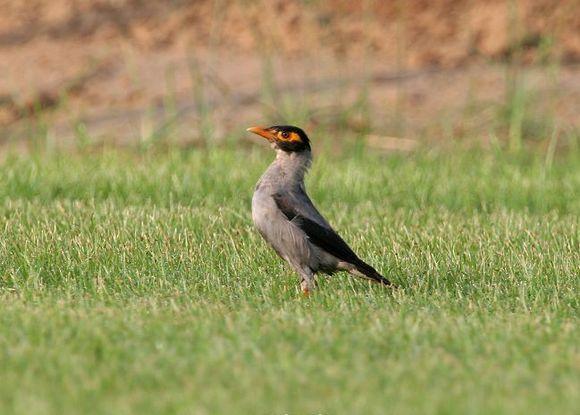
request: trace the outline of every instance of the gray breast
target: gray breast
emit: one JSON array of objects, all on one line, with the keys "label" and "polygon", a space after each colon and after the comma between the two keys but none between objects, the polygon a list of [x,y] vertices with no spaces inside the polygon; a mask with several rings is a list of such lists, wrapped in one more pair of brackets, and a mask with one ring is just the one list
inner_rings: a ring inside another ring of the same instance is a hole
[{"label": "gray breast", "polygon": [[287,261],[295,268],[309,267],[314,266],[312,248],[304,232],[289,221],[277,207],[274,200],[271,195],[271,190],[266,186],[258,186],[252,200],[252,215],[253,221],[256,227],[265,240],[271,245],[278,255]]}]

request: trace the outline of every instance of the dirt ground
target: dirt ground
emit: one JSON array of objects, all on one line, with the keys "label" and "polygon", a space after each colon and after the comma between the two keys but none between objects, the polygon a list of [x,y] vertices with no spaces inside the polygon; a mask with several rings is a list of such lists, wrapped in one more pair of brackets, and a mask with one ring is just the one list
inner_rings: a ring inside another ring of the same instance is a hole
[{"label": "dirt ground", "polygon": [[174,134],[189,135],[205,119],[211,120],[216,137],[263,118],[265,112],[282,117],[296,118],[295,110],[308,103],[310,123],[332,115],[338,104],[346,109],[365,95],[373,125],[395,135],[413,136],[422,134],[461,135],[461,128],[485,130],[497,115],[489,104],[505,101],[507,65],[522,64],[517,80],[526,88],[529,107],[542,116],[554,116],[558,122],[578,129],[580,121],[580,0],[479,1],[473,0],[360,1],[333,0],[327,1],[177,0],[164,2],[141,0],[0,0],[0,140],[25,139],[30,120],[45,119],[54,135],[66,139],[81,127],[91,135],[124,141],[138,139],[170,122],[175,126]]}]

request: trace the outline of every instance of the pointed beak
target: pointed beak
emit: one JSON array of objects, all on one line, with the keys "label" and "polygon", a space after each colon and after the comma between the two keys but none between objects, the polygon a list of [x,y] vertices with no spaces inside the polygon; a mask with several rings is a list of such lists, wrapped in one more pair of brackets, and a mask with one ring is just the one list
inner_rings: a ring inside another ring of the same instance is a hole
[{"label": "pointed beak", "polygon": [[251,127],[246,130],[248,131],[261,136],[269,141],[273,141],[276,138],[274,134],[270,132],[267,128],[263,127]]}]

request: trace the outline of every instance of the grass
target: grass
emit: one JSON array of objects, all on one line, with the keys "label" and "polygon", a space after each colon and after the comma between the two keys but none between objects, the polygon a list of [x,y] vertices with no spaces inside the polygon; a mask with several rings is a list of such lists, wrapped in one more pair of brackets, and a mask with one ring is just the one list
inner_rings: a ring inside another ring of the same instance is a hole
[{"label": "grass", "polygon": [[0,413],[33,414],[126,413],[451,414],[575,413],[580,405],[580,336],[578,328],[580,249],[578,228],[580,177],[578,153],[556,158],[546,167],[545,157],[468,151],[383,156],[363,151],[317,158],[308,185],[316,203],[359,254],[402,286],[395,292],[341,275],[322,280],[317,294],[306,300],[297,293],[298,278],[268,249],[252,227],[249,210],[253,186],[272,156],[267,151],[213,148],[203,151],[129,153],[113,151],[7,157],[0,168]]}]

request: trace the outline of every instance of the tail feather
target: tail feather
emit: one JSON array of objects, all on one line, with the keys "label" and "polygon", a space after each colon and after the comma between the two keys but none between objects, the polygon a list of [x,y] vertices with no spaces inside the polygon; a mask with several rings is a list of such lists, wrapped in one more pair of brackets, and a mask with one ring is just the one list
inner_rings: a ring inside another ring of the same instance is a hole
[{"label": "tail feather", "polygon": [[375,282],[388,286],[395,286],[388,279],[383,276],[378,272],[370,265],[361,260],[360,262],[354,265],[357,271],[361,274],[362,277],[367,278]]}]

